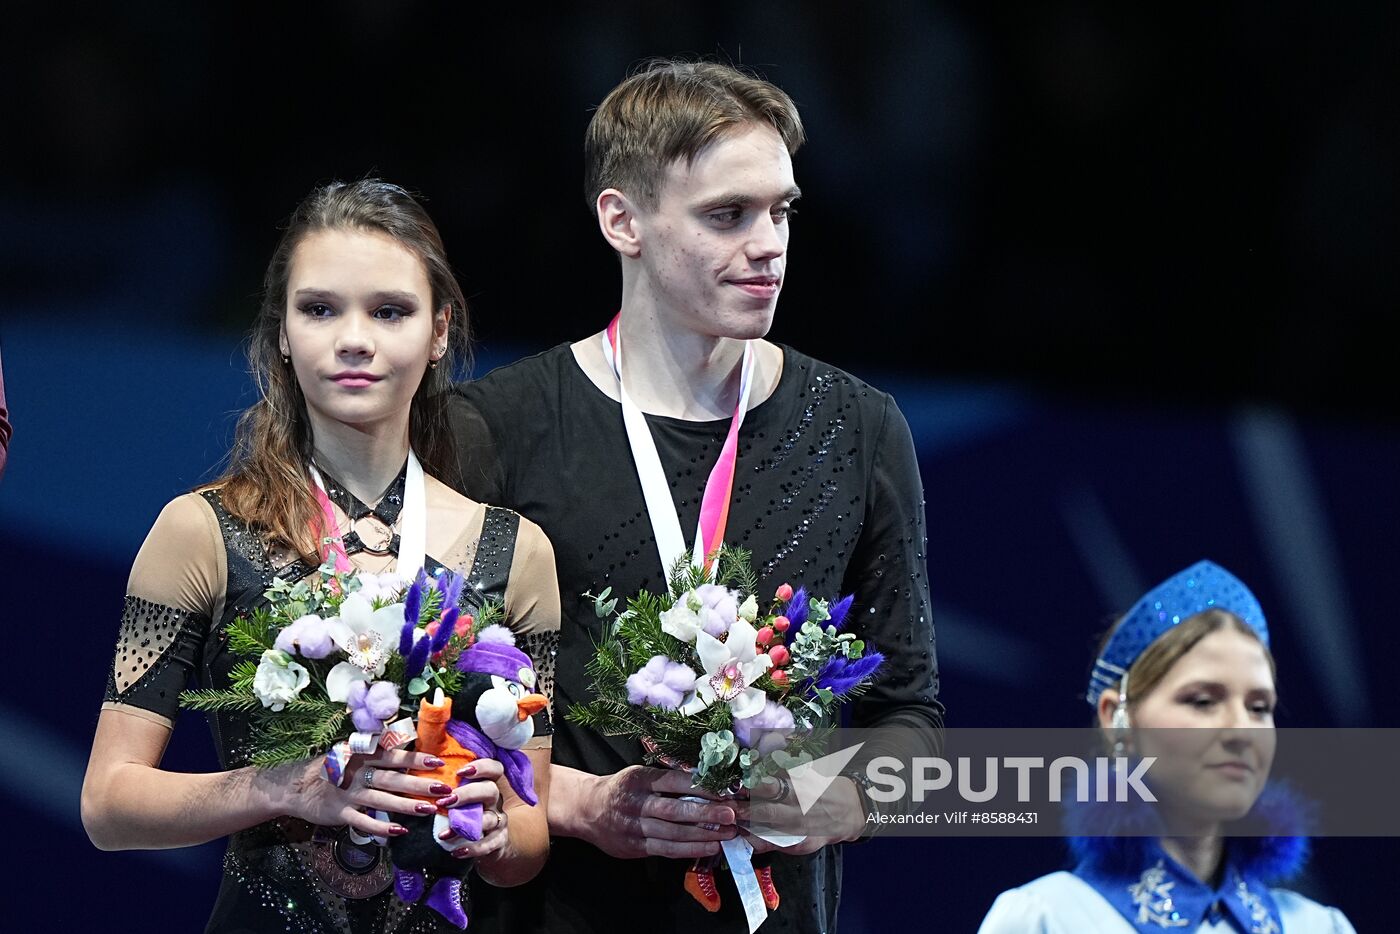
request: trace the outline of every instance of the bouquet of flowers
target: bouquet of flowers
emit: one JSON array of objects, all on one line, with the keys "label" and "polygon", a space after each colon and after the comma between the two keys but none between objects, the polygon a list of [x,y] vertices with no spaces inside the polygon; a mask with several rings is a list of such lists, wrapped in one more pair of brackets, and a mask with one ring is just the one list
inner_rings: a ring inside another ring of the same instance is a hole
[{"label": "bouquet of flowers", "polygon": [[358,733],[377,741],[390,722],[416,714],[418,699],[439,688],[450,697],[464,676],[453,664],[481,630],[500,618],[500,606],[488,603],[475,616],[462,613],[458,605],[465,579],[448,571],[431,578],[422,572],[410,583],[393,574],[344,573],[327,563],[310,578],[293,584],[278,578],[264,594],[271,604],[233,622],[228,631],[229,650],[244,657],[233,669],[229,688],[187,691],[181,694],[181,705],[192,709],[244,713],[252,720],[247,760],[256,766],[272,766],[322,754]]},{"label": "bouquet of flowers", "polygon": [[[841,631],[854,601],[849,595],[833,603],[784,583],[762,608],[748,551],[723,546],[715,555],[712,572],[681,562],[672,572],[667,594],[639,593],[616,616],[587,667],[597,697],[568,711],[570,720],[608,735],[639,738],[652,764],[692,770],[692,786],[734,795],[817,757],[839,704],[867,689],[884,659],[851,633]],[[723,859],[734,873],[751,931],[780,903],[769,866],[750,863],[751,848],[741,837],[723,842]],[[685,875],[684,888],[709,912],[721,907],[715,880],[720,858],[697,859]],[[616,614],[618,599],[610,597],[610,588],[594,598],[596,613],[605,619]]]},{"label": "bouquet of flowers", "polygon": [[[240,712],[251,720],[246,759],[264,768],[324,753],[325,778],[339,784],[353,755],[416,740],[418,750],[439,758],[439,769],[416,772],[446,783],[460,766],[480,757],[500,759],[513,790],[530,805],[537,803],[530,760],[519,748],[534,734],[529,715],[544,708],[548,699],[534,692],[534,666],[505,626],[496,624],[503,614],[499,603],[481,602],[475,615],[461,612],[465,578],[449,572],[430,578],[421,571],[410,584],[397,576],[339,572],[329,561],[311,579],[292,583],[277,578],[265,594],[270,604],[229,625],[229,649],[244,657],[233,669],[230,687],[183,692],[182,705],[199,710]],[[447,828],[466,840],[482,839],[481,804],[397,818],[408,833],[389,840],[357,834],[349,827],[316,830],[314,869],[333,891],[354,899],[372,896],[392,883],[399,900],[427,905],[458,928],[467,927],[463,882],[472,864],[452,858],[440,833]]]},{"label": "bouquet of flowers", "polygon": [[[765,778],[813,756],[840,703],[866,690],[884,659],[843,628],[854,598],[849,595],[833,603],[783,584],[764,608],[760,606],[748,551],[725,547],[716,552],[713,579],[704,569],[683,565],[673,570],[668,594],[641,593],[631,598],[612,624],[588,666],[597,698],[568,711],[570,720],[608,735],[639,738],[653,763],[693,768],[693,785],[718,793],[754,787]],[[593,598],[600,618],[612,617],[619,601],[608,590]]]}]

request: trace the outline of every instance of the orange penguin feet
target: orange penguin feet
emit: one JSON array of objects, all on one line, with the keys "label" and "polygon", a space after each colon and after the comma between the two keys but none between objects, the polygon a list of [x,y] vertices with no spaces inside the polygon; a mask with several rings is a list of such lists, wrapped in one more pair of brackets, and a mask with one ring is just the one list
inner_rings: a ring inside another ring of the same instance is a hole
[{"label": "orange penguin feet", "polygon": [[714,873],[710,869],[693,866],[686,873],[684,883],[685,890],[691,894],[701,906],[711,913],[719,910],[721,903],[719,894],[717,890]]}]

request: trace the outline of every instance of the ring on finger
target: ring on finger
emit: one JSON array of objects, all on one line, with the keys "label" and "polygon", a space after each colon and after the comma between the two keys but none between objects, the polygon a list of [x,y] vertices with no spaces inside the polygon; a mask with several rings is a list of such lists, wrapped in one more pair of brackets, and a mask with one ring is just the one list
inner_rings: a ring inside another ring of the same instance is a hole
[{"label": "ring on finger", "polygon": [[779,784],[779,792],[773,799],[775,803],[786,801],[792,791],[791,784],[787,777],[782,775],[774,776]]},{"label": "ring on finger", "polygon": [[361,773],[361,784],[367,789],[374,789],[374,778],[377,768],[366,766]]},{"label": "ring on finger", "polygon": [[712,832],[717,832],[721,830],[721,825],[717,823],[707,822],[697,824],[700,829]]}]

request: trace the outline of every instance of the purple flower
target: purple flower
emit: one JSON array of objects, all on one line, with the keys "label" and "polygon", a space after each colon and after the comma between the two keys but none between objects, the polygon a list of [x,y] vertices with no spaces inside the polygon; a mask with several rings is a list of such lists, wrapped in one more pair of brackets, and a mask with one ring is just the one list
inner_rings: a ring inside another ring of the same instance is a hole
[{"label": "purple flower", "polygon": [[666,709],[675,709],[680,707],[687,693],[694,688],[697,676],[695,672],[682,663],[674,662],[663,655],[656,655],[641,669],[627,678],[628,701],[635,705],[650,705]]},{"label": "purple flower", "polygon": [[357,730],[364,732],[376,732],[382,729],[385,721],[392,717],[399,709],[400,699],[397,686],[391,682],[379,681],[369,684],[358,680],[350,686],[347,700],[353,722]]},{"label": "purple flower", "polygon": [[309,659],[322,659],[336,649],[326,622],[316,615],[307,615],[301,617],[280,631],[275,641],[275,648],[290,654],[298,654]]},{"label": "purple flower", "polygon": [[426,590],[429,585],[424,571],[420,569],[415,579],[408,589],[404,598],[404,614],[406,623],[410,623],[416,627],[420,621],[421,608]]},{"label": "purple flower", "polygon": [[403,597],[404,621],[400,631],[399,653],[407,658],[415,647],[415,634],[420,621],[422,604],[426,588],[429,586],[425,572],[421,568],[414,580],[408,587]]},{"label": "purple flower", "polygon": [[814,687],[827,689],[837,696],[845,695],[873,675],[884,661],[883,654],[876,652],[872,652],[855,661],[842,657],[831,658],[823,667],[815,680]]},{"label": "purple flower", "polygon": [[436,579],[436,585],[443,595],[442,602],[442,607],[444,611],[448,608],[457,606],[465,583],[465,576],[450,572],[445,572]]},{"label": "purple flower", "polygon": [[697,613],[703,630],[716,638],[725,634],[738,617],[738,596],[735,592],[721,586],[712,584],[704,584],[695,589],[695,595],[702,605]]},{"label": "purple flower", "polygon": [[423,636],[413,643],[405,661],[405,676],[409,679],[417,678],[421,675],[427,662],[430,651],[430,640],[427,636]]},{"label": "purple flower", "polygon": [[808,617],[809,611],[809,599],[805,587],[800,587],[788,602],[784,615],[790,620],[792,630],[799,630]]},{"label": "purple flower", "polygon": [[741,747],[754,749],[761,755],[765,755],[786,745],[795,724],[794,716],[788,708],[770,699],[759,713],[751,717],[734,719],[734,735]]},{"label": "purple flower", "polygon": [[441,616],[436,630],[433,635],[429,650],[434,654],[443,651],[452,635],[459,616],[459,608],[453,605]]},{"label": "purple flower", "polygon": [[842,627],[853,602],[854,594],[844,597],[828,609],[830,618],[826,627],[839,631]]}]

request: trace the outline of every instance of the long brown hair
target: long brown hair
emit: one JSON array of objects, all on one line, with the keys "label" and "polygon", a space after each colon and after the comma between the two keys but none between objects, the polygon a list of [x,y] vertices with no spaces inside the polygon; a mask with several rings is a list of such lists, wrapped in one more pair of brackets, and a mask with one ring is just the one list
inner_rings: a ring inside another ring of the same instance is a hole
[{"label": "long brown hair", "polygon": [[432,292],[433,312],[451,306],[446,353],[435,368],[429,368],[410,403],[410,444],[427,472],[450,483],[457,467],[445,414],[447,395],[454,374],[468,358],[468,315],[464,295],[447,261],[439,231],[422,206],[404,188],[373,178],[350,183],[336,182],[315,189],[295,208],[267,267],[261,304],[248,343],[248,360],[262,398],[240,416],[227,471],[218,479],[224,506],[233,515],[268,534],[270,538],[308,557],[317,554],[317,541],[311,530],[318,517],[307,468],[313,454],[313,439],[305,399],[292,368],[282,358],[279,342],[285,316],[290,265],[296,247],[310,233],[334,229],[364,230],[385,233],[422,260]]}]

